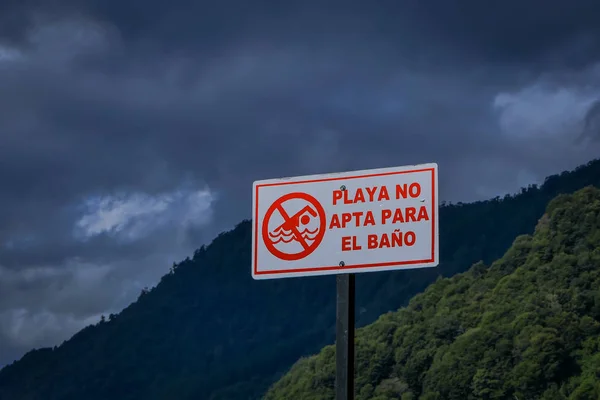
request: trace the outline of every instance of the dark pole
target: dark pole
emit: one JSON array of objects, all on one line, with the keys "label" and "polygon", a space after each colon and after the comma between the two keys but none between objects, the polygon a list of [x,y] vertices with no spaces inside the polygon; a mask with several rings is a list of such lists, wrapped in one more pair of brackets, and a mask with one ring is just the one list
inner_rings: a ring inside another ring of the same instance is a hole
[{"label": "dark pole", "polygon": [[337,306],[336,325],[336,400],[354,400],[354,345],[355,323],[355,274],[341,274],[337,276],[337,291],[336,302]]}]

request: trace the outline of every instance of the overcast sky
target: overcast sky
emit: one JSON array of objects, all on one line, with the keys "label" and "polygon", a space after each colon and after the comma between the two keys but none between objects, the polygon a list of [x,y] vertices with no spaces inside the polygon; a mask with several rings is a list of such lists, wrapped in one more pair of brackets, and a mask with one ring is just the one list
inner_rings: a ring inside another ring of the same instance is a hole
[{"label": "overcast sky", "polygon": [[142,287],[154,285],[171,265],[241,219],[250,217],[251,182],[256,179],[429,162],[439,163],[442,200],[467,201],[500,195],[583,163],[600,154],[599,141],[576,142],[587,111],[600,94],[600,3],[596,0],[474,0],[268,1],[4,0],[0,12],[0,366],[34,347],[55,345],[104,314],[118,311],[136,298]]}]

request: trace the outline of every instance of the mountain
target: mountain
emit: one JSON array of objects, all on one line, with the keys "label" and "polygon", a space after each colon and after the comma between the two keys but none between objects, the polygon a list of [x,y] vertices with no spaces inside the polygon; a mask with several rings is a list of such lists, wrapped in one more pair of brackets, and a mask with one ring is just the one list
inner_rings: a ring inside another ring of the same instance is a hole
[{"label": "mountain", "polygon": [[[600,400],[600,189],[589,187],[571,195],[561,195],[550,203],[534,234],[519,236],[504,256],[487,267],[481,262],[473,265],[469,271],[450,278],[440,279],[410,301],[407,307],[380,317],[375,323],[358,330],[356,340],[357,400],[386,400],[390,399],[449,400],[490,399]],[[267,393],[266,400],[291,399],[334,399],[335,347],[327,346],[316,356],[302,359]]]},{"label": "mountain", "polygon": [[[138,300],[118,314],[109,316],[105,321],[83,329],[58,347],[34,350],[0,371],[0,400],[6,400],[133,399],[211,399],[244,400],[260,398],[300,357],[313,354],[334,341],[335,325],[335,276],[261,281],[253,281],[250,274],[251,232],[249,221],[243,221],[232,230],[220,235],[208,246],[203,246],[189,258],[173,266],[172,272],[164,276],[157,286],[141,293]],[[440,208],[440,246],[441,262],[438,268],[357,275],[357,326],[363,326],[372,322],[383,313],[398,309],[442,275],[448,277],[465,271],[478,260],[488,263],[500,257],[510,246],[516,236],[532,232],[549,201],[560,193],[570,193],[589,185],[600,186],[600,159],[573,170],[547,178],[543,185],[524,188],[519,194],[468,204],[448,204]]]}]

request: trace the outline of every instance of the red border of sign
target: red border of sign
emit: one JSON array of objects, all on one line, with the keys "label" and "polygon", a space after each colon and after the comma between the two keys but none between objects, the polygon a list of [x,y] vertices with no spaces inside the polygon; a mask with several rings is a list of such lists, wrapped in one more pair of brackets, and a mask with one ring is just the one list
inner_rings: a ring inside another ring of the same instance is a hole
[{"label": "red border of sign", "polygon": [[421,264],[430,263],[435,261],[435,251],[436,217],[435,213],[436,207],[432,207],[431,222],[432,229],[431,236],[431,258],[423,260],[414,260],[395,262],[363,264],[346,265],[342,268],[338,265],[308,268],[301,268],[270,271],[258,271],[258,224],[256,220],[258,215],[259,193],[259,188],[273,186],[295,185],[302,184],[341,180],[346,180],[386,176],[431,171],[432,197],[432,205],[436,204],[435,191],[436,193],[435,180],[435,168],[422,168],[424,169],[396,171],[353,176],[335,177],[316,179],[300,181],[288,182],[268,183],[256,185],[255,190],[255,206],[253,223],[255,231],[255,235],[253,269],[254,275],[264,276],[293,273],[316,272],[335,270],[341,270],[395,266]]}]

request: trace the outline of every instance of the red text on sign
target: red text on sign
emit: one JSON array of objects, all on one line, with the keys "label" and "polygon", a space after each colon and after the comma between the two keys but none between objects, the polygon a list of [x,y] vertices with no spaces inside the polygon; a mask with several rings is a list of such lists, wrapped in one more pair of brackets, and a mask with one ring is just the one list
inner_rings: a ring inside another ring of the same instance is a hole
[{"label": "red text on sign", "polygon": [[339,200],[343,200],[343,204],[349,204],[370,202],[379,201],[390,200],[388,190],[386,186],[382,186],[381,188],[374,186],[375,187],[359,188],[353,193],[349,190],[333,190],[333,205],[337,205]]},{"label": "red text on sign", "polygon": [[350,251],[361,250],[362,246],[358,245],[356,236],[345,236],[347,237],[342,237],[342,251]]},{"label": "red text on sign", "polygon": [[411,246],[415,244],[416,240],[416,234],[412,231],[403,232],[398,229],[390,234],[384,233],[380,235],[375,234],[371,234],[367,236],[368,242],[368,249],[387,248],[394,247]]},{"label": "red text on sign", "polygon": [[[378,202],[390,200],[390,195],[387,186],[372,186],[374,187],[358,188],[353,192],[350,190],[333,190],[333,205],[336,205],[340,202],[345,205],[350,204],[372,202]],[[409,198],[416,198],[420,196],[422,191],[420,184],[416,182],[409,184],[397,184],[395,187],[395,196],[396,200]]]},{"label": "red text on sign", "polygon": [[333,214],[330,222],[329,229],[338,228],[346,228],[347,225],[352,224],[357,227],[362,226],[370,226],[375,225],[375,219],[373,214],[370,210],[366,212],[360,211],[343,213],[339,214]]},{"label": "red text on sign", "polygon": [[421,195],[421,187],[419,183],[416,182],[409,185],[405,183],[401,185],[399,184],[396,185],[396,198],[397,200],[401,199],[405,199],[409,197],[416,198]]},{"label": "red text on sign", "polygon": [[[385,209],[381,210],[381,224],[413,222],[428,221],[430,220],[426,205],[418,208],[413,207],[399,208],[394,210],[390,209]],[[367,211],[362,211],[348,212],[332,215],[329,226],[330,230],[335,228],[340,229],[349,226],[361,227],[377,225],[372,210]]]},{"label": "red text on sign", "polygon": [[385,224],[390,221],[392,224],[397,223],[413,222],[428,221],[429,217],[426,206],[421,206],[418,210],[414,207],[398,208],[394,210],[388,209],[383,209],[381,216],[381,223]]}]

